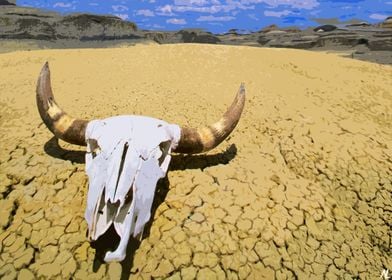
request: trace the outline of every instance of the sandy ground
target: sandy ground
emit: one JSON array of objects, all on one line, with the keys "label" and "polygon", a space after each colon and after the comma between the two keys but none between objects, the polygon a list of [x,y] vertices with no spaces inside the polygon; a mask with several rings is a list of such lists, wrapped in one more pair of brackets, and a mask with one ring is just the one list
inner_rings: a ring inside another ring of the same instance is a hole
[{"label": "sandy ground", "polygon": [[[110,49],[52,50],[0,54],[0,279],[66,278],[70,279],[128,278],[213,279],[325,279],[378,279],[383,269],[392,270],[391,238],[392,202],[392,67],[363,62],[327,54],[295,50],[186,44],[182,45],[157,45]],[[206,155],[190,156],[175,155],[166,179],[159,183],[154,205],[153,220],[146,228],[142,242],[134,240],[130,243],[127,259],[122,263],[103,264],[102,255],[119,240],[112,232],[94,244],[87,243],[84,216],[87,187],[83,148],[56,141],[40,120],[35,101],[35,87],[39,72],[45,61],[49,61],[52,73],[52,84],[57,101],[69,114],[85,118],[101,118],[122,114],[141,114],[163,119],[173,123],[196,126],[217,120],[234,98],[241,82],[246,84],[247,100],[241,121],[231,137]]]}]

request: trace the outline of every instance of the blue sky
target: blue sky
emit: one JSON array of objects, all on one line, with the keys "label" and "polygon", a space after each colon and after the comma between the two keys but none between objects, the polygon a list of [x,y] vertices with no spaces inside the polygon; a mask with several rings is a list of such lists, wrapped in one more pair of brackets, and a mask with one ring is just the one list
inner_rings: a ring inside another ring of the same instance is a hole
[{"label": "blue sky", "polygon": [[18,0],[17,5],[42,8],[59,12],[65,14],[79,12],[85,12],[97,14],[111,14],[136,23],[140,29],[161,30],[177,30],[185,28],[201,28],[216,33],[221,33],[233,28],[249,31],[256,31],[270,24],[276,24],[282,27],[295,26],[302,28],[328,23],[336,24],[349,22],[356,19],[372,23],[381,21],[388,16],[392,16],[392,0],[270,0],[158,0],[92,0],[78,1],[44,0]]}]

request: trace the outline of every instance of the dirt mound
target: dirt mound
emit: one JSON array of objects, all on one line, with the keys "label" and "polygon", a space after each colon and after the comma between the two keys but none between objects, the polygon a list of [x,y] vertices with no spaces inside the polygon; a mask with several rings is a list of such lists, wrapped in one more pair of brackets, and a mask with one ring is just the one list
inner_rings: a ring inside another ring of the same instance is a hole
[{"label": "dirt mound", "polygon": [[[26,277],[92,279],[137,276],[209,279],[213,277],[249,279],[297,278],[302,279],[346,278],[377,279],[384,268],[392,269],[391,241],[392,179],[392,68],[320,53],[292,50],[186,44],[139,46],[130,48],[77,50],[51,50],[0,54],[1,81],[0,108],[0,278]],[[241,82],[246,82],[247,100],[242,119],[231,137],[208,155],[187,156],[175,155],[166,179],[159,183],[154,206],[153,220],[145,230],[143,240],[130,242],[128,258],[123,264],[105,264],[101,261],[104,252],[116,238],[111,234],[91,245],[87,242],[84,215],[87,189],[83,148],[56,142],[41,121],[35,103],[35,87],[38,74],[45,61],[49,61],[52,72],[52,84],[57,101],[69,114],[85,118],[100,118],[122,114],[141,114],[163,119],[169,122],[194,126],[215,121],[231,102]]]}]

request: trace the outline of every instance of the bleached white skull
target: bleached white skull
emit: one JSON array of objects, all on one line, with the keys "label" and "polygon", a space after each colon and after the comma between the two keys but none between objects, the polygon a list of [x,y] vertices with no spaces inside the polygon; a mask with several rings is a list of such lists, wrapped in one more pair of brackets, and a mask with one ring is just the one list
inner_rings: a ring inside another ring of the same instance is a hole
[{"label": "bleached white skull", "polygon": [[159,179],[165,177],[171,157],[169,152],[176,147],[180,138],[180,127],[176,125],[170,125],[163,121],[147,117],[137,116],[119,116],[101,120],[95,120],[88,123],[86,131],[87,152],[86,157],[86,169],[89,179],[89,187],[85,217],[88,223],[89,235],[90,240],[97,240],[113,223],[116,231],[120,237],[120,243],[116,250],[106,254],[105,261],[122,261],[125,257],[126,249],[130,235],[134,237],[141,233],[145,224],[149,221],[156,185]]},{"label": "bleached white skull", "polygon": [[108,252],[105,257],[105,261],[121,261],[125,258],[127,245],[131,235],[135,237],[142,232],[144,226],[150,218],[153,199],[157,182],[161,178],[165,177],[170,161],[172,152],[191,154],[205,152],[214,148],[220,143],[232,132],[239,120],[245,103],[245,90],[242,84],[233,102],[221,119],[214,124],[196,129],[169,124],[161,120],[140,116],[119,116],[101,120],[95,120],[91,121],[76,119],[65,113],[55,102],[51,87],[48,63],[42,68],[37,85],[37,104],[40,115],[45,124],[56,137],[73,144],[87,145],[86,162],[86,170],[89,180],[89,188],[85,216],[88,226],[88,235],[91,240],[96,240],[113,224],[116,231],[120,237],[120,244],[114,252]]}]

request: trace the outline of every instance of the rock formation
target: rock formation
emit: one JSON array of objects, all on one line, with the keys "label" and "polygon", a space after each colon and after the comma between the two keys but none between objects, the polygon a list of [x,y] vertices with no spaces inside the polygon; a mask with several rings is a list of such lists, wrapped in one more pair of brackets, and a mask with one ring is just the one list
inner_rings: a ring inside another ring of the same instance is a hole
[{"label": "rock formation", "polygon": [[15,5],[15,2],[17,1],[12,1],[0,0],[0,6],[5,5],[3,6],[8,5]]},{"label": "rock formation", "polygon": [[54,12],[50,12],[32,8],[8,6],[3,6],[0,10],[0,38],[5,39],[25,39],[48,40],[64,39],[91,40],[135,39],[140,38],[137,34],[137,26],[133,23],[124,21],[117,17],[113,16],[105,16],[85,14],[75,14],[64,16]]}]

